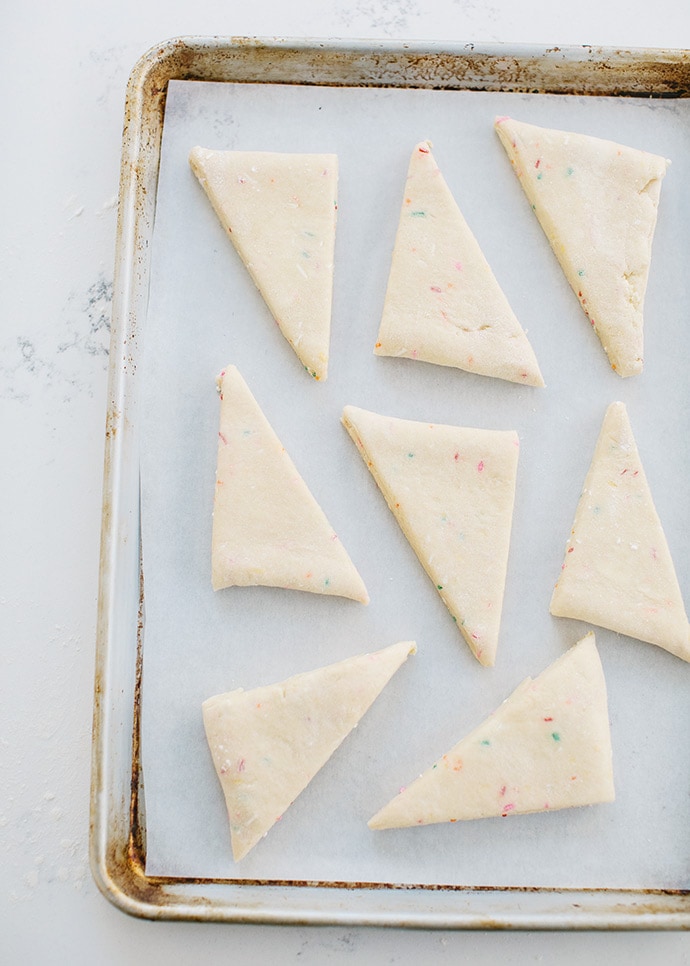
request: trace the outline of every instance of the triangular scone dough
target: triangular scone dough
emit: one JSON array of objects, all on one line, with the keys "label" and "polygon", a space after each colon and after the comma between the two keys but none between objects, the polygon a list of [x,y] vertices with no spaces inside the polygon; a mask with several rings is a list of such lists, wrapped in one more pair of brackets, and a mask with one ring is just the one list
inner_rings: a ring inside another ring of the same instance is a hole
[{"label": "triangular scone dough", "polygon": [[191,167],[205,190],[220,220],[283,333],[309,373],[316,379],[326,379],[328,365],[337,203],[337,156],[328,154],[286,154],[263,152],[218,151],[195,147],[190,154]]},{"label": "triangular scone dough", "polygon": [[246,691],[238,690],[210,698],[202,706],[204,725],[215,768],[224,793],[230,825],[234,860],[239,861],[266,834],[322,767],[359,721],[399,667],[416,648],[415,643],[408,641],[289,678],[283,682]]},{"label": "triangular scone dough", "polygon": [[378,355],[412,358],[534,386],[544,385],[535,355],[437,166],[427,142],[421,142],[414,150],[410,162],[381,323],[375,350]]},{"label": "triangular scone dough", "polygon": [[265,585],[347,597],[366,603],[368,596],[362,580],[315,499],[300,476],[237,369],[229,365],[218,378],[221,405],[212,537],[212,583],[215,590],[234,585]]},{"label": "triangular scone dough", "polygon": [[496,119],[496,130],[526,194],[570,284],[601,341],[613,369],[623,377],[641,372],[643,364],[643,311],[661,183],[668,165],[665,158],[587,135],[546,129],[504,117]]},{"label": "triangular scone dough", "polygon": [[431,424],[382,416],[348,405],[341,417],[400,526],[479,662],[487,666],[494,665],[502,610],[513,509],[519,446],[516,432],[473,429]]},{"label": "triangular scone dough", "polygon": [[690,631],[682,597],[667,542],[653,502],[624,404],[616,401],[607,410],[578,505],[560,576],[552,596],[550,610],[553,615],[580,619],[662,647],[685,660],[690,661]]},{"label": "triangular scone dough", "polygon": [[605,679],[593,636],[591,632],[534,679],[527,678],[489,718],[445,754],[368,822],[372,829],[394,828],[543,811],[614,801],[612,757]]}]

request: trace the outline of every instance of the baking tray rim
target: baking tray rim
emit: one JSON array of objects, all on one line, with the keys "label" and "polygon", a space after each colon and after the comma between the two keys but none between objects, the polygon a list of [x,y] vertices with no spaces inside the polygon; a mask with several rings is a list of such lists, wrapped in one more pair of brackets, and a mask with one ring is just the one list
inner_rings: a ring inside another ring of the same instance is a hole
[{"label": "baking tray rim", "polygon": [[145,873],[145,818],[139,752],[139,719],[144,613],[140,552],[136,419],[138,338],[145,319],[148,291],[149,241],[155,215],[155,200],[166,91],[169,80],[321,84],[340,86],[385,86],[630,96],[686,97],[690,95],[690,51],[461,43],[205,37],[179,37],[155,46],[135,64],[127,84],[119,195],[105,444],[91,773],[90,860],[95,881],[105,896],[124,912],[146,918],[238,922],[359,925],[478,929],[690,929],[690,892],[684,890],[403,885],[391,883],[288,882],[147,877]]}]

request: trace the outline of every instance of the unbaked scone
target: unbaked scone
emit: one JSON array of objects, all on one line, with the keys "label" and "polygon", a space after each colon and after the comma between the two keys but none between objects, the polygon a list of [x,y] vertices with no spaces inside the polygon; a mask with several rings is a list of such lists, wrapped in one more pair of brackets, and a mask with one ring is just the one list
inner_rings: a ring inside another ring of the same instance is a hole
[{"label": "unbaked scone", "polygon": [[264,585],[346,597],[366,603],[368,596],[362,580],[323,512],[304,482],[237,369],[229,365],[217,378],[221,401],[212,536],[212,582],[214,590],[234,585]]},{"label": "unbaked scone", "polygon": [[338,164],[333,154],[286,154],[266,152],[217,151],[195,146],[190,153],[190,164],[226,231],[284,335],[311,376],[320,380],[326,379],[328,366],[336,225]]},{"label": "unbaked scone", "polygon": [[510,431],[484,430],[418,422],[379,415],[353,406],[345,406],[342,419],[401,528],[480,664],[489,666],[495,663],[505,584],[515,490],[519,447],[517,433]]},{"label": "unbaked scone", "polygon": [[489,718],[449,750],[369,821],[371,829],[396,828],[545,811],[614,801],[611,743],[605,680],[593,633],[588,634],[533,680],[528,677]]},{"label": "unbaked scone", "polygon": [[544,385],[535,355],[524,333],[442,175],[432,155],[429,142],[421,142],[415,147],[410,161],[381,322],[375,349],[377,355],[411,358],[534,386]]},{"label": "unbaked scone", "polygon": [[682,596],[666,539],[650,491],[624,404],[616,401],[607,410],[577,508],[560,575],[553,592],[550,608],[552,615],[579,619],[659,646],[690,662],[690,630]]},{"label": "unbaked scone", "polygon": [[209,698],[202,705],[204,725],[214,765],[223,790],[229,819],[234,860],[240,861],[270,829],[303,790],[356,725],[407,657],[417,649],[415,643],[408,641],[395,644],[387,648],[294,676],[282,682],[245,691],[241,689]]},{"label": "unbaked scone", "polygon": [[494,125],[527,197],[572,288],[604,348],[612,368],[623,377],[643,371],[643,307],[648,278],[661,184],[669,162],[662,157],[588,135],[548,129],[500,116]]}]

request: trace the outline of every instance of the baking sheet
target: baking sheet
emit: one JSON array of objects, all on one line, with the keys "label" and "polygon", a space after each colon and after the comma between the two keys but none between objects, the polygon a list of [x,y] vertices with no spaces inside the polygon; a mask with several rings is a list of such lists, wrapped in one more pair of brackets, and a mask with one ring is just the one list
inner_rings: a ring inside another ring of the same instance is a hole
[{"label": "baking sheet", "polygon": [[[146,809],[148,875],[249,879],[581,887],[687,888],[688,752],[678,738],[688,729],[687,665],[658,649],[599,629],[596,634],[608,682],[617,800],[612,806],[375,834],[365,824],[373,812],[497,706],[527,674],[535,675],[585,632],[585,625],[549,617],[548,602],[605,407],[614,399],[625,400],[683,589],[690,569],[683,481],[688,467],[687,317],[690,300],[686,278],[688,118],[685,102],[457,92],[342,89],[173,82],[169,89],[163,138],[142,380],[142,537],[146,607],[141,732]],[[518,430],[522,445],[498,666],[491,670],[478,666],[403,537],[338,419],[346,403],[413,419]],[[535,221],[491,125],[496,113],[605,136],[664,154],[673,161],[663,187],[646,311],[646,360],[644,376],[622,382],[611,370]],[[407,360],[378,359],[372,355],[410,151],[425,136],[536,351],[548,388],[531,389]],[[406,638],[416,638],[420,650],[398,673],[358,728],[264,840],[238,865],[232,862],[224,804],[205,743],[199,705],[207,696],[239,686],[247,688]],[[340,163],[339,215],[330,376],[324,384],[311,381],[276,328],[187,165],[188,150],[195,144],[218,148],[336,152]],[[210,536],[218,410],[213,379],[230,362],[236,364],[362,573],[373,601],[368,605],[265,588],[210,589]]]}]

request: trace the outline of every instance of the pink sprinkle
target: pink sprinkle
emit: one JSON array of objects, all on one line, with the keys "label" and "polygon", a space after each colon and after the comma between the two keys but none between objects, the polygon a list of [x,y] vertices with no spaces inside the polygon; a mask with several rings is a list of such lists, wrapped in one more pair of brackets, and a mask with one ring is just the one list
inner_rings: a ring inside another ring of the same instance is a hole
[{"label": "pink sprinkle", "polygon": [[501,797],[505,796],[507,788],[505,785],[503,785],[500,791],[500,795]]},{"label": "pink sprinkle", "polygon": [[574,547],[570,547],[567,552],[570,553],[572,553],[574,551]]},{"label": "pink sprinkle", "polygon": [[419,152],[424,154],[428,154],[429,153],[429,149],[425,147],[421,146],[419,148]]},{"label": "pink sprinkle", "polygon": [[245,769],[245,759],[243,758],[239,760],[237,767],[237,771],[242,773]]},{"label": "pink sprinkle", "polygon": [[484,464],[483,460],[480,460],[477,466],[477,468],[478,472],[482,472],[484,469]]},{"label": "pink sprinkle", "polygon": [[455,452],[454,457],[455,462],[459,461],[459,452]]},{"label": "pink sprinkle", "polygon": [[515,806],[514,803],[509,803],[504,806],[502,814],[502,817],[506,817],[507,813],[513,810],[514,810]]},{"label": "pink sprinkle", "polygon": [[227,439],[224,434],[220,431],[219,431],[218,435],[224,445],[227,445],[228,443]]},{"label": "pink sprinkle", "polygon": [[628,472],[628,469],[626,468],[622,471],[621,471],[620,475],[623,475]]},{"label": "pink sprinkle", "polygon": [[535,163],[535,168],[539,168],[541,159],[537,159],[537,160]]},{"label": "pink sprinkle", "polygon": [[479,639],[478,635],[473,632],[471,635],[471,637],[475,640],[479,640]]},{"label": "pink sprinkle", "polygon": [[509,119],[509,117],[507,116],[499,116],[501,117],[497,117],[495,122],[497,125],[502,123]]},{"label": "pink sprinkle", "polygon": [[438,293],[441,293],[441,288],[437,286],[430,286],[431,291]]},{"label": "pink sprinkle", "polygon": [[454,267],[459,271],[463,271],[463,266],[461,262],[457,260],[454,264]]},{"label": "pink sprinkle", "polygon": [[657,552],[655,548],[653,548],[652,547],[651,552],[652,559],[657,559]]}]

